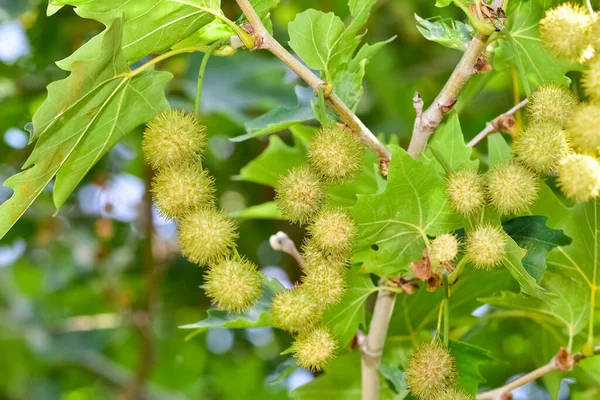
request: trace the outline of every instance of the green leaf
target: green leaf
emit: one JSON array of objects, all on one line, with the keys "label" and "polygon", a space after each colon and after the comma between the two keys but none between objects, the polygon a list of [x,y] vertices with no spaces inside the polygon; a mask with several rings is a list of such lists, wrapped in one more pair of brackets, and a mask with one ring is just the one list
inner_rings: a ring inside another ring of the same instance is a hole
[{"label": "green leaf", "polygon": [[512,151],[510,147],[506,142],[502,134],[498,133],[496,134],[488,135],[488,155],[490,166],[503,161],[510,160],[512,157]]},{"label": "green leaf", "polygon": [[230,214],[232,217],[240,219],[267,219],[282,220],[283,217],[277,207],[275,202],[271,201],[272,202],[267,202],[257,205],[248,207],[240,211],[234,212]]},{"label": "green leaf", "polygon": [[385,365],[381,365],[379,369],[380,372],[383,377],[390,382],[394,391],[399,394],[405,396],[408,394],[407,386],[405,380],[404,374],[401,370]]},{"label": "green leaf", "polygon": [[491,364],[498,361],[488,351],[464,342],[459,342],[450,340],[448,347],[456,362],[458,377],[457,382],[457,386],[473,395],[477,392],[480,383],[485,381],[479,370],[480,365]]},{"label": "green leaf", "polygon": [[57,208],[61,207],[80,181],[98,160],[114,146],[122,136],[149,120],[157,113],[169,108],[164,93],[164,86],[171,77],[170,73],[156,72],[151,68],[131,74],[121,52],[122,21],[116,19],[104,35],[101,52],[95,58],[73,62],[73,71],[69,78],[48,85],[48,97],[33,117],[34,132],[31,140],[37,142],[33,152],[23,166],[26,170],[8,179],[4,185],[14,189],[14,195],[0,206],[0,239],[4,236],[13,224],[18,220],[55,176],[54,201]]},{"label": "green leaf", "polygon": [[445,7],[453,3],[453,0],[436,0],[436,7]]},{"label": "green leaf", "polygon": [[[132,64],[149,55],[162,53],[194,33],[207,24],[214,20],[214,14],[222,15],[220,8],[220,0],[190,0],[188,4],[183,4],[182,0],[104,0],[100,1],[78,0],[50,0],[50,5],[57,7],[71,5],[75,7],[75,12],[83,18],[95,19],[109,28],[115,18],[123,17],[124,27],[122,46],[125,59],[128,64]],[[101,42],[95,39],[94,43],[97,47]]]},{"label": "green leaf", "polygon": [[267,17],[271,10],[275,8],[280,4],[280,0],[249,0],[258,16],[263,20]]},{"label": "green leaf", "polygon": [[555,230],[546,226],[547,217],[539,216],[525,216],[515,218],[502,224],[504,231],[522,248],[528,250],[522,261],[523,265],[527,272],[539,282],[546,271],[546,259],[551,250],[560,246],[568,246],[573,241],[560,230]]},{"label": "green leaf", "polygon": [[392,153],[392,162],[389,168],[387,188],[381,193],[359,196],[357,204],[352,208],[352,213],[360,229],[359,237],[355,246],[355,262],[362,262],[364,271],[387,277],[393,276],[410,271],[410,263],[421,259],[428,241],[427,236],[435,236],[460,228],[463,224],[463,219],[451,211],[444,192],[444,178],[432,160],[425,158],[414,160],[402,149],[396,146],[390,146]]},{"label": "green leaf", "polygon": [[440,17],[436,17],[428,19],[424,19],[415,14],[415,18],[418,24],[417,29],[425,39],[438,43],[446,47],[459,50],[464,52],[472,38],[472,27],[459,21],[449,20],[448,21]]},{"label": "green leaf", "polygon": [[[474,170],[478,168],[479,164],[479,160],[471,160],[473,149],[465,144],[462,130],[460,124],[457,111],[452,111],[446,123],[438,129],[428,147],[428,149],[423,156],[430,159],[435,159],[430,148],[434,148],[444,157],[444,159],[453,170],[466,169]],[[445,172],[441,168],[440,171]]]},{"label": "green leaf", "polygon": [[369,296],[376,290],[369,275],[360,274],[359,269],[356,267],[349,270],[346,277],[347,289],[343,299],[340,303],[326,311],[323,320],[326,325],[332,328],[338,338],[341,348],[345,348],[350,343],[357,331],[360,325],[365,325],[365,311],[364,304]]}]

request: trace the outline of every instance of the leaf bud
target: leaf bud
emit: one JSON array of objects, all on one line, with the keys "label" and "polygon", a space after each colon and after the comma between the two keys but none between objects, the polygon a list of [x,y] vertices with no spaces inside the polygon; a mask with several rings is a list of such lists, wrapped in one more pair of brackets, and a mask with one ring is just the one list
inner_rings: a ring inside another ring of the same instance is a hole
[{"label": "leaf bud", "polygon": [[332,332],[326,326],[320,326],[311,330],[306,330],[298,334],[292,346],[293,355],[297,360],[298,364],[303,368],[313,371],[320,371],[332,360],[338,347],[338,343]]},{"label": "leaf bud", "polygon": [[436,340],[436,341],[423,345],[415,350],[409,362],[405,372],[405,377],[408,388],[411,394],[417,398],[423,400],[429,399],[451,388],[454,384],[456,377],[456,363],[449,350]]},{"label": "leaf bud", "polygon": [[483,269],[490,269],[498,266],[502,263],[506,256],[508,243],[506,234],[498,227],[494,227],[490,225],[486,225],[480,227],[475,230],[468,233],[466,240],[466,255],[476,268]]},{"label": "leaf bud", "polygon": [[321,319],[324,311],[323,304],[310,293],[301,286],[291,290],[287,290],[276,295],[273,299],[271,310],[275,326],[292,333],[299,332],[314,327]]},{"label": "leaf bud", "polygon": [[292,222],[307,223],[318,211],[321,206],[325,193],[323,185],[318,176],[307,165],[303,165],[290,170],[288,174],[279,179],[276,188],[276,202],[278,208],[286,219]]},{"label": "leaf bud", "polygon": [[571,154],[565,158],[557,169],[558,175],[557,183],[564,195],[569,198],[582,202],[588,201],[590,199],[598,196],[600,192],[600,167],[597,160],[593,157],[585,155],[575,154]]},{"label": "leaf bud", "polygon": [[338,183],[352,181],[362,169],[364,160],[364,149],[362,145],[352,134],[349,130],[337,125],[331,125],[333,126],[323,127],[315,133],[308,145],[308,151],[310,163],[314,170],[320,173],[326,180]]},{"label": "leaf bud", "polygon": [[263,276],[254,263],[244,258],[239,259],[222,259],[209,267],[205,277],[205,286],[206,294],[217,307],[225,310],[231,313],[240,313],[246,311],[260,299],[262,293],[263,281]]},{"label": "leaf bud", "polygon": [[481,210],[485,204],[485,195],[483,178],[475,171],[464,169],[449,173],[446,182],[446,194],[452,208],[457,212],[466,216],[471,215]]},{"label": "leaf bud", "polygon": [[561,159],[566,155],[569,150],[568,143],[565,134],[560,125],[552,122],[537,122],[528,126],[514,139],[512,148],[518,161],[531,170],[541,175],[545,175],[553,171],[558,165]]}]

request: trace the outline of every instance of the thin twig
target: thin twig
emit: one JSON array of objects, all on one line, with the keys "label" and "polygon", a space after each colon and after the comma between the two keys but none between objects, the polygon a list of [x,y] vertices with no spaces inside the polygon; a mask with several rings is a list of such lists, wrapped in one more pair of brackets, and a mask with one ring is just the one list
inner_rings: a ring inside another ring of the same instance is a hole
[{"label": "thin twig", "polygon": [[472,147],[476,146],[480,142],[484,139],[490,134],[501,131],[506,128],[514,126],[514,114],[528,104],[530,100],[525,99],[506,112],[497,117],[493,120],[477,135],[469,142],[467,146]]},{"label": "thin twig", "polygon": [[[418,116],[415,120],[411,141],[407,152],[414,158],[424,151],[429,138],[440,124],[444,115],[448,113],[456,103],[459,92],[471,76],[477,72],[480,58],[488,42],[489,36],[478,32],[473,38],[469,44],[466,51],[442,90],[428,109]],[[502,8],[505,0],[494,0],[491,6],[494,10]]]},{"label": "thin twig", "polygon": [[276,234],[271,236],[269,242],[271,246],[274,250],[282,251],[290,255],[297,261],[299,265],[303,265],[303,260],[301,254],[297,249],[292,239],[284,232],[281,231]]}]

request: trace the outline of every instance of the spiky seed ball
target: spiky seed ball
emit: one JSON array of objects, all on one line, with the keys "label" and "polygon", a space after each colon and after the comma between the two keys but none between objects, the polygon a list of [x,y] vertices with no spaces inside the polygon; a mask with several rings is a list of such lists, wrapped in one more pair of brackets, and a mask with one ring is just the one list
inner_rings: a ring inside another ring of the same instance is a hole
[{"label": "spiky seed ball", "polygon": [[150,165],[155,169],[163,168],[169,165],[182,163],[187,164],[192,163],[198,159],[201,152],[205,149],[207,144],[206,127],[194,115],[178,110],[173,110],[157,115],[154,119],[149,122],[145,131],[142,146],[146,161]]},{"label": "spiky seed ball", "polygon": [[152,192],[157,205],[162,215],[169,219],[179,218],[197,207],[208,205],[213,203],[215,190],[214,185],[214,180],[211,175],[197,164],[173,164],[159,170],[154,177],[152,183]]},{"label": "spiky seed ball", "polygon": [[[582,80],[582,84],[585,89],[586,93],[591,99],[593,101],[600,101],[600,56],[598,54],[593,60],[588,63],[588,68],[584,70]],[[595,51],[600,54],[600,47]],[[600,35],[600,28],[597,33]],[[600,38],[599,43],[600,45]],[[600,23],[600,17],[599,20]]]},{"label": "spiky seed ball", "polygon": [[438,265],[441,263],[447,263],[452,261],[456,257],[458,253],[458,249],[459,245],[456,236],[452,234],[443,234],[436,237],[430,244],[430,250],[429,255],[434,265]]},{"label": "spiky seed ball", "polygon": [[438,394],[431,399],[434,400],[472,400],[475,398],[464,390],[459,390],[455,388],[452,388]]},{"label": "spiky seed ball", "polygon": [[576,108],[568,122],[566,132],[571,144],[578,152],[596,155],[600,152],[600,105],[596,104],[589,104],[583,103]]},{"label": "spiky seed ball", "polygon": [[447,348],[437,341],[423,345],[414,352],[405,371],[405,377],[408,388],[412,395],[423,400],[430,399],[434,396],[451,388],[454,384],[456,377],[456,364],[454,359]]},{"label": "spiky seed ball", "polygon": [[330,181],[340,183],[354,180],[363,167],[364,157],[364,149],[360,142],[347,130],[337,125],[322,128],[314,134],[308,146],[308,153],[311,166],[325,178]]},{"label": "spiky seed ball", "polygon": [[324,305],[327,306],[339,303],[343,298],[345,291],[345,271],[338,268],[333,268],[325,265],[323,266],[314,266],[304,269],[304,276],[302,277],[303,287]]},{"label": "spiky seed ball", "polygon": [[538,178],[535,174],[525,167],[513,160],[499,163],[493,166],[486,174],[487,180],[486,180],[488,196],[491,205],[501,212],[509,215],[513,215],[526,210],[531,205],[534,203],[538,196],[539,183]]},{"label": "spiky seed ball", "polygon": [[464,215],[471,215],[482,209],[485,203],[485,197],[484,182],[481,176],[474,171],[464,169],[450,173],[446,181],[446,194],[452,208],[457,212]]},{"label": "spiky seed ball", "polygon": [[311,237],[316,244],[328,254],[348,254],[352,249],[355,237],[357,233],[357,228],[353,219],[347,212],[340,208],[328,208],[320,211],[316,216],[313,222],[308,228]]},{"label": "spiky seed ball", "polygon": [[235,244],[234,242],[238,235],[235,223],[223,212],[212,206],[209,206],[197,209],[184,216],[181,220],[179,227],[179,241],[182,254],[187,257],[190,261],[202,265],[209,264],[228,255]]},{"label": "spiky seed ball", "polygon": [[568,197],[580,202],[584,202],[599,195],[600,191],[600,167],[597,160],[591,156],[575,154],[571,154],[565,158],[557,169],[558,175],[557,183],[563,193]]},{"label": "spiky seed ball", "polygon": [[258,270],[255,264],[244,258],[240,259],[223,259],[210,267],[205,277],[205,290],[207,295],[218,308],[223,309],[231,313],[240,313],[246,311],[260,299],[262,293],[263,281],[263,276]]},{"label": "spiky seed ball", "polygon": [[515,139],[512,147],[516,157],[522,164],[538,174],[545,175],[554,170],[558,165],[560,161],[569,151],[568,143],[565,134],[560,125],[550,122],[537,122],[526,127]]},{"label": "spiky seed ball", "polygon": [[279,328],[293,333],[313,328],[321,319],[323,314],[324,308],[323,304],[308,291],[301,286],[278,294],[273,298],[271,312],[275,325]]},{"label": "spiky seed ball", "polygon": [[299,333],[294,342],[292,347],[293,355],[301,367],[313,371],[320,371],[332,360],[338,347],[338,343],[332,332],[326,326],[320,326],[310,330],[306,330]]},{"label": "spiky seed ball", "polygon": [[476,268],[485,269],[490,269],[500,265],[506,256],[508,243],[506,235],[500,228],[488,225],[484,225],[467,234],[466,245],[466,255]]},{"label": "spiky seed ball", "polygon": [[336,268],[343,269],[347,266],[348,260],[350,257],[350,251],[343,253],[342,252],[334,253],[327,252],[320,248],[312,237],[307,239],[303,246],[303,263],[302,267],[305,269],[311,268],[316,266],[320,267],[325,265],[331,268]]},{"label": "spiky seed ball", "polygon": [[592,19],[587,10],[579,5],[568,3],[564,3],[556,7],[547,11],[545,16],[540,22],[540,37],[544,45],[559,57],[575,62],[582,61],[586,52],[590,46],[590,38],[592,27]]},{"label": "spiky seed ball", "polygon": [[320,207],[324,197],[324,187],[318,176],[310,169],[308,165],[303,165],[289,171],[288,174],[279,179],[276,188],[276,202],[278,208],[286,219],[292,222],[307,223],[316,214]]},{"label": "spiky seed ball", "polygon": [[551,83],[539,85],[535,91],[529,96],[529,102],[527,106],[528,116],[530,124],[541,122],[554,123],[564,127],[572,112],[579,102],[578,98],[567,86],[558,84]]}]

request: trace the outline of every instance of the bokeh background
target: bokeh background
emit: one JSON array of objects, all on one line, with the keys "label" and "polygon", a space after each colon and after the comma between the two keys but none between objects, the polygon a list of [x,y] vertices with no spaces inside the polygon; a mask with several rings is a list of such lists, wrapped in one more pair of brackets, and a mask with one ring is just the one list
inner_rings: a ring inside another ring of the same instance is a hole
[{"label": "bokeh background", "polygon": [[[288,334],[268,328],[240,330],[211,330],[185,340],[190,332],[177,327],[204,319],[210,305],[201,290],[203,270],[179,256],[174,225],[160,218],[148,200],[149,171],[141,156],[142,127],[125,138],[99,162],[55,217],[49,187],[22,219],[0,243],[0,399],[153,399],[286,399],[290,390],[313,379],[312,373],[300,369],[274,382],[288,357],[278,355],[291,343]],[[99,23],[79,18],[68,6],[52,17],[45,17],[46,0],[0,0],[0,183],[18,171],[32,149],[25,126],[46,96],[46,84],[67,77],[53,62],[64,58],[103,29]],[[235,180],[241,167],[261,153],[268,143],[266,136],[237,144],[228,139],[244,133],[244,123],[279,105],[295,105],[295,76],[267,54],[240,51],[230,58],[211,58],[206,77],[203,110],[210,138],[206,165],[217,179],[219,204],[231,213],[271,200],[274,194],[267,187]],[[372,130],[407,143],[414,119],[412,96],[417,89],[429,104],[444,83],[462,53],[425,40],[417,31],[414,15],[462,18],[458,8],[436,9],[433,0],[380,0],[370,20],[365,40],[373,42],[397,36],[367,67],[366,92],[357,113]],[[512,106],[514,94],[510,69],[502,73],[477,76],[469,82],[458,105],[465,134],[472,137],[491,119]],[[304,232],[280,221],[241,220],[240,250],[259,265],[264,273],[291,287],[300,274],[292,258],[270,249],[268,237],[279,230],[287,231],[298,244]],[[173,107],[191,109],[201,55],[175,57],[158,66],[176,75],[168,87],[168,98]],[[311,7],[347,16],[346,0],[284,0],[273,14],[276,36],[283,42],[287,41],[287,24],[299,12]],[[225,13],[234,20],[239,14],[234,1],[223,0]],[[0,188],[0,204],[11,195],[12,189]],[[279,134],[289,142],[289,132]]]}]

